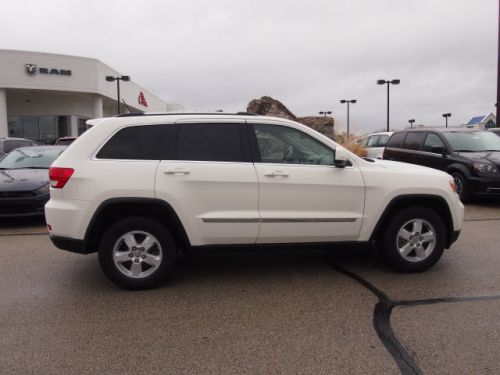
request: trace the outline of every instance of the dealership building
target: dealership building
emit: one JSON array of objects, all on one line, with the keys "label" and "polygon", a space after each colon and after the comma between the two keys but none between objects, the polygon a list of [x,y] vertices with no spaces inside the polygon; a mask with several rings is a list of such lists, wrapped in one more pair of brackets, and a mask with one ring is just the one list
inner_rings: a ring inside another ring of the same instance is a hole
[{"label": "dealership building", "polygon": [[[32,139],[44,143],[52,143],[61,136],[77,136],[86,130],[85,121],[89,119],[116,115],[118,110],[117,93],[117,81],[109,82],[105,77],[122,77],[120,73],[96,59],[55,54],[0,49],[0,137],[20,137]],[[120,92],[122,111],[159,111],[163,112],[183,109],[180,105],[167,103],[132,81],[120,81]]]}]

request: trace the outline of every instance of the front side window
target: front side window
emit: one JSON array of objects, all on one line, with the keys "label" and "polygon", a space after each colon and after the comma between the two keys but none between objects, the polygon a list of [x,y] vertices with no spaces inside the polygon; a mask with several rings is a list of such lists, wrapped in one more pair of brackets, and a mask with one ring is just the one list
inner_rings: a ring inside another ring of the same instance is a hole
[{"label": "front side window", "polygon": [[160,160],[161,151],[166,141],[166,127],[169,125],[149,125],[145,126],[132,126],[119,130],[101,149],[97,154],[97,158],[102,159],[116,159],[139,160]]},{"label": "front side window", "polygon": [[177,138],[177,160],[202,161],[227,162],[239,162],[243,161],[242,149],[241,145],[239,125],[227,123],[209,123],[205,124],[181,124]]},{"label": "front side window", "polygon": [[414,150],[420,150],[421,147],[425,138],[426,133],[422,132],[411,132],[409,133],[408,133],[404,143],[404,147],[405,149]]},{"label": "front side window", "polygon": [[442,150],[444,150],[444,145],[442,141],[439,136],[433,133],[428,133],[428,134],[425,140],[423,148],[423,151],[436,153],[436,151],[438,147]]},{"label": "front side window", "polygon": [[254,127],[261,162],[266,163],[303,164],[318,165],[332,165],[334,160],[334,151],[319,141],[301,131],[288,127],[276,125],[266,125],[256,124]]}]

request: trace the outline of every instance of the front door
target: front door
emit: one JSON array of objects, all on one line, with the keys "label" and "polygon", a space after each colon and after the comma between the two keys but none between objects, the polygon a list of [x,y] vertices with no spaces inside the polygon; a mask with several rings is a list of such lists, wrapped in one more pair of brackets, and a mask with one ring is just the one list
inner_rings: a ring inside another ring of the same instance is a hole
[{"label": "front door", "polygon": [[261,124],[256,120],[247,120],[250,126],[250,138],[253,145],[256,171],[259,181],[259,209],[261,220],[258,243],[286,243],[309,242],[348,241],[357,240],[362,222],[365,191],[364,182],[360,171],[354,163],[345,168],[337,168],[332,165],[334,158],[334,150],[311,134],[307,134],[300,129],[277,124]]}]

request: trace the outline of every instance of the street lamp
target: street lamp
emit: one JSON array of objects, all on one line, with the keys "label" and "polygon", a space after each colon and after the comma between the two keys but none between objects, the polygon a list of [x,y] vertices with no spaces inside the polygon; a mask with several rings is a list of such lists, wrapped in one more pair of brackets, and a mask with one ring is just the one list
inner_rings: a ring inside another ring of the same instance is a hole
[{"label": "street lamp", "polygon": [[445,118],[446,124],[446,129],[448,126],[448,118],[451,117],[451,113],[445,113],[441,115]]},{"label": "street lamp", "polygon": [[389,101],[389,90],[390,84],[396,85],[400,84],[400,80],[399,79],[387,80],[380,79],[376,81],[378,85],[382,85],[387,84],[387,132],[389,132]]},{"label": "street lamp", "polygon": [[121,109],[120,88],[120,80],[123,81],[130,81],[130,76],[116,76],[118,77],[112,76],[106,76],[106,81],[111,82],[117,81],[117,113],[118,115],[121,113]]},{"label": "street lamp", "polygon": [[[319,114],[324,115],[325,119],[327,116],[327,115],[331,115],[332,113],[332,111],[319,111]],[[332,135],[333,139],[335,139],[334,128],[334,123],[332,120]]]},{"label": "street lamp", "polygon": [[413,124],[415,123],[415,119],[411,119],[407,121],[410,123],[410,129],[413,129]]},{"label": "street lamp", "polygon": [[354,104],[358,101],[356,99],[353,99],[349,100],[340,100],[341,105],[342,104],[347,103],[347,139],[349,140],[350,135],[349,126],[349,105],[350,103]]}]

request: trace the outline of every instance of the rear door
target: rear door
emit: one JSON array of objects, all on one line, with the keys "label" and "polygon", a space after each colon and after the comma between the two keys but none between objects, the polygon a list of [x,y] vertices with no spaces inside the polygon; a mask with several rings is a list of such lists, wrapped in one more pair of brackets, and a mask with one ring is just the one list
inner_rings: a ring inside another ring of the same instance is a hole
[{"label": "rear door", "polygon": [[156,176],[155,191],[157,198],[163,199],[171,204],[179,216],[193,245],[240,244],[254,244],[258,233],[260,217],[258,211],[258,186],[256,172],[250,157],[244,121],[224,119],[208,119],[204,121],[182,120],[175,124],[174,145],[165,154],[159,165]]},{"label": "rear door", "polygon": [[345,168],[337,168],[331,165],[334,159],[334,150],[311,135],[306,133],[300,129],[278,123],[261,123],[256,119],[249,120],[249,128],[256,169],[259,181],[259,211],[262,219],[257,243],[284,243],[346,241],[356,240],[362,223],[365,188],[361,173],[357,166],[352,164]]},{"label": "rear door", "polygon": [[406,160],[402,160],[413,164],[424,165],[424,158],[420,150],[422,149],[425,138],[427,133],[423,131],[419,131],[417,132],[408,132],[403,145]]}]

